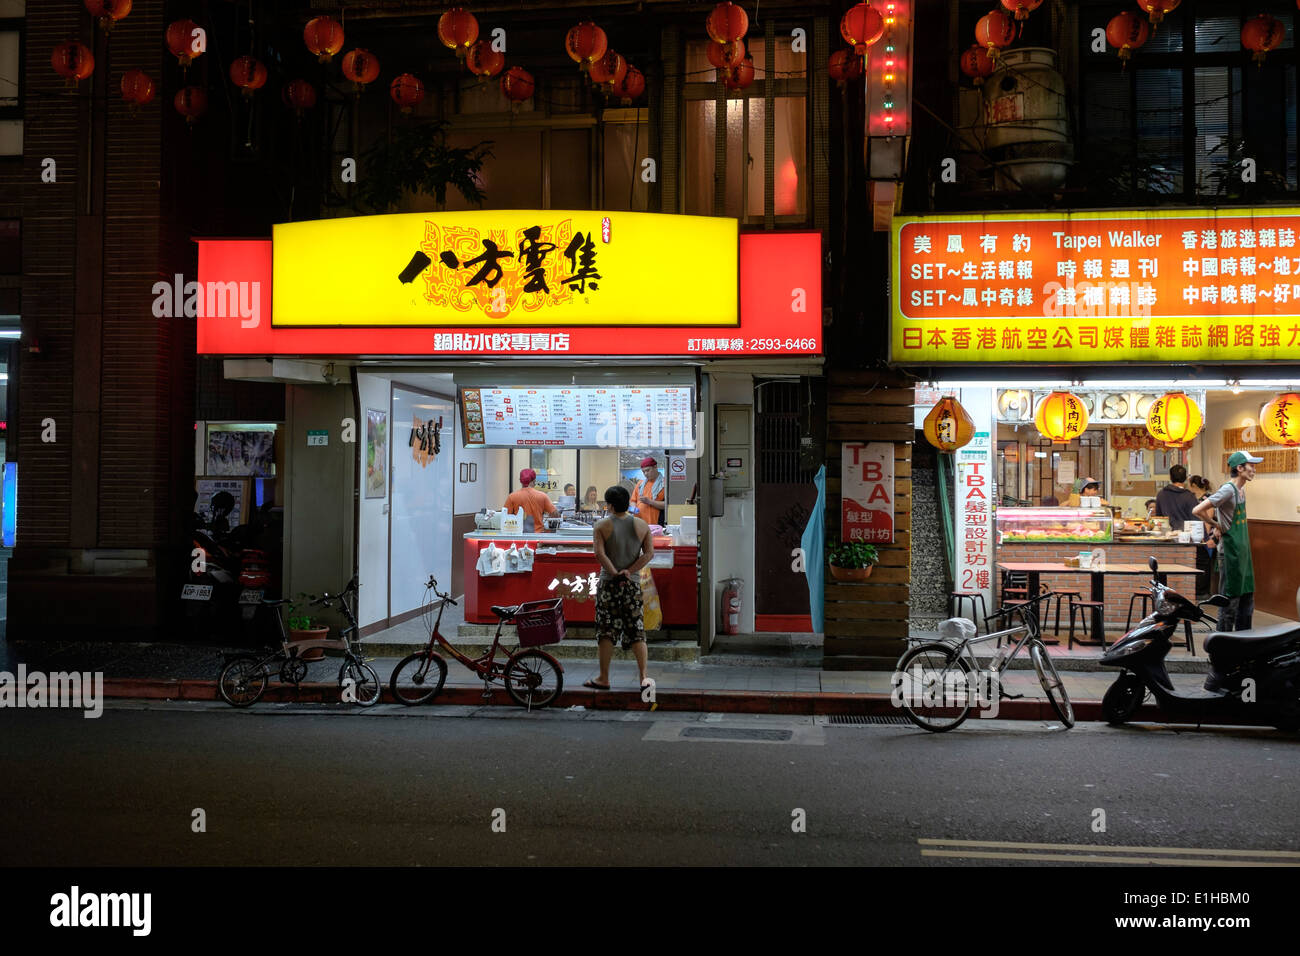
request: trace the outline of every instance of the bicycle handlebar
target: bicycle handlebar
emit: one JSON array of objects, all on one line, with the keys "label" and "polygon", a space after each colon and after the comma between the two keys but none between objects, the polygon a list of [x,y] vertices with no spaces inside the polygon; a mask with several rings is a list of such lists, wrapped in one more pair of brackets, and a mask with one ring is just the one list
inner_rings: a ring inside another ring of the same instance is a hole
[{"label": "bicycle handlebar", "polygon": [[436,597],[453,605],[458,605],[458,602],[453,599],[449,594],[438,591],[436,578],[431,574],[426,585],[426,590],[432,590]]}]

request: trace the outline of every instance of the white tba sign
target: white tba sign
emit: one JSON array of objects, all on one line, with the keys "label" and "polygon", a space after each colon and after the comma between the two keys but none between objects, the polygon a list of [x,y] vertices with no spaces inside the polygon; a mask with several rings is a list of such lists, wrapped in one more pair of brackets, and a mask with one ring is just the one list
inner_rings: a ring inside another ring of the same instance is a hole
[{"label": "white tba sign", "polygon": [[876,544],[894,543],[894,445],[888,442],[844,443],[842,447],[841,520],[840,538],[844,542],[858,541]]}]

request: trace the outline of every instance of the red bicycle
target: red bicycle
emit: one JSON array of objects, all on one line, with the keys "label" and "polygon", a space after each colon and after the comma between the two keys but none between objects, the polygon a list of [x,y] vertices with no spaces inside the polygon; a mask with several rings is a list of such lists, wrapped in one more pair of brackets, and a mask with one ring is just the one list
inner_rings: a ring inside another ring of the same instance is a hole
[{"label": "red bicycle", "polygon": [[[431,575],[425,589],[424,622],[431,636],[427,646],[403,659],[394,670],[389,684],[394,698],[404,704],[415,705],[431,701],[442,691],[447,675],[447,660],[436,650],[439,646],[484,681],[484,698],[491,699],[491,682],[501,679],[513,701],[528,709],[546,706],[558,699],[563,687],[563,668],[555,658],[539,649],[537,645],[557,643],[565,637],[561,599],[538,601],[509,607],[492,606],[499,620],[495,638],[487,653],[477,658],[470,658],[451,645],[438,629],[446,604],[458,604],[448,594],[438,592],[436,579]],[[512,650],[501,647],[502,629],[506,623],[516,623],[521,646]],[[429,595],[437,598],[437,618],[433,618],[434,605]],[[498,650],[504,651],[505,660],[497,660]]]}]

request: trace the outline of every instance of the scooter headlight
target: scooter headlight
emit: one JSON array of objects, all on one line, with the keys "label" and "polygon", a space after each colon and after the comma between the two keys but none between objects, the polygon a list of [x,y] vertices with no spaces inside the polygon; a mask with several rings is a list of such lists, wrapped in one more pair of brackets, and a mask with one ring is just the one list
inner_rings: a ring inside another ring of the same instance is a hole
[{"label": "scooter headlight", "polygon": [[1171,617],[1177,614],[1176,604],[1167,597],[1168,592],[1162,591],[1158,596],[1154,604],[1154,612],[1158,615],[1164,617]]},{"label": "scooter headlight", "polygon": [[1111,659],[1124,657],[1134,655],[1144,650],[1153,643],[1153,638],[1142,638],[1125,644],[1121,648],[1111,651],[1108,655]]}]

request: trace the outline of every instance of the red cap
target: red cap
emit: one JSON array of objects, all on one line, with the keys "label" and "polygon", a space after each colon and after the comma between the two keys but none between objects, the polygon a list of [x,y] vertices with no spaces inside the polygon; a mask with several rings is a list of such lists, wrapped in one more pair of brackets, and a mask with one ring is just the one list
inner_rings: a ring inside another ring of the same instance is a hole
[{"label": "red cap", "polygon": [[640,463],[640,467],[644,468],[644,467],[657,465],[656,459],[652,457],[647,457],[642,459]]},{"label": "red cap", "polygon": [[536,480],[536,471],[530,468],[523,468],[519,474],[519,478],[521,485],[527,486]]}]

